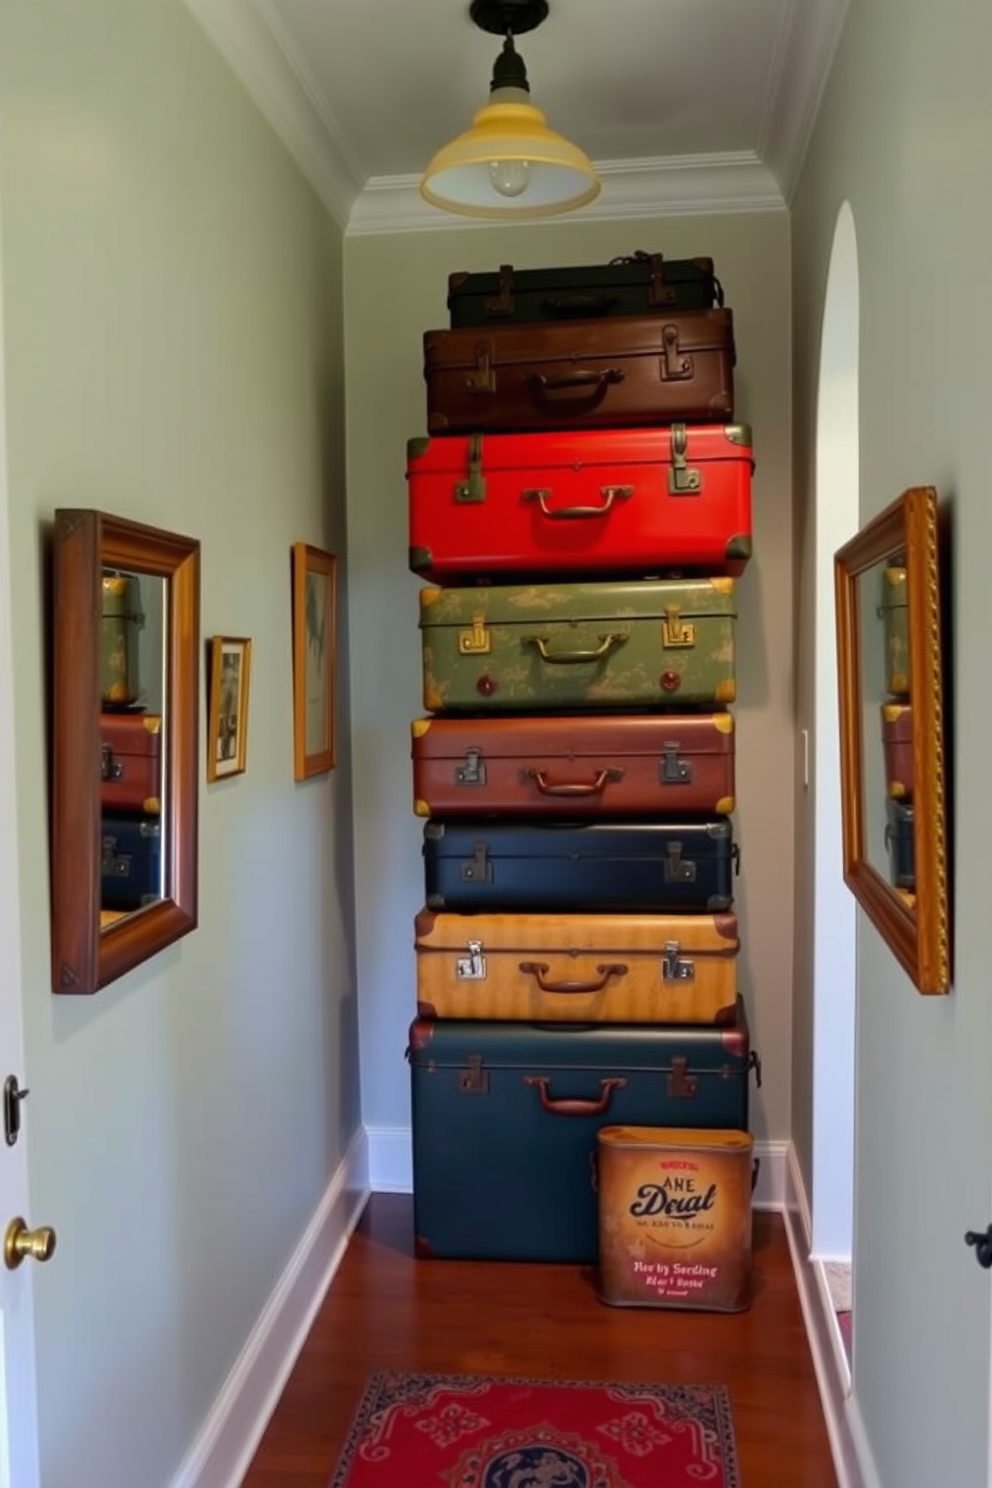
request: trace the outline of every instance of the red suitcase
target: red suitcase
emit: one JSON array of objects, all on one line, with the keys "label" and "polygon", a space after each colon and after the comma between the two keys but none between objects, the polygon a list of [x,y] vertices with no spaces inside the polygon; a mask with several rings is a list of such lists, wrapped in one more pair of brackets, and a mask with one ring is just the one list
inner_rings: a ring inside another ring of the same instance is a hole
[{"label": "red suitcase", "polygon": [[584,577],[645,577],[673,573],[740,576],[751,553],[752,440],[748,425],[674,425],[669,427],[410,439],[407,448],[410,568],[431,582],[490,581],[537,575]]},{"label": "red suitcase", "polygon": [[101,717],[101,805],[106,810],[115,812],[132,811],[148,815],[159,815],[161,792],[161,716],[152,714],[103,713]]},{"label": "red suitcase", "polygon": [[733,714],[719,712],[708,714],[577,715],[416,719],[412,724],[414,812],[421,817],[465,816],[507,813],[575,818],[732,813],[735,803],[735,739]]},{"label": "red suitcase", "polygon": [[423,338],[423,360],[427,391],[428,433],[439,434],[639,426],[673,422],[726,424],[733,421],[733,371],[735,355],[732,313],[727,307],[662,315],[426,331]]},{"label": "red suitcase", "polygon": [[889,797],[910,802],[914,794],[914,773],[912,719],[912,705],[908,703],[896,703],[886,702],[881,705],[881,732],[887,791]]}]

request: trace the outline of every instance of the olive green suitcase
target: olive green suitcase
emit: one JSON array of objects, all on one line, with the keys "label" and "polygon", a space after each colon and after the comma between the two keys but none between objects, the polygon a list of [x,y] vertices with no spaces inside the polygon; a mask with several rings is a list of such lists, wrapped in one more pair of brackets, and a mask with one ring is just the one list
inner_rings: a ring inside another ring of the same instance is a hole
[{"label": "olive green suitcase", "polygon": [[910,644],[908,627],[907,580],[905,565],[886,565],[883,570],[881,600],[878,612],[883,621],[886,668],[886,687],[892,697],[907,698],[910,692]]},{"label": "olive green suitcase", "polygon": [[494,710],[520,712],[575,708],[620,709],[731,703],[735,697],[735,580],[722,578],[426,588],[420,594],[424,708],[430,712]]}]

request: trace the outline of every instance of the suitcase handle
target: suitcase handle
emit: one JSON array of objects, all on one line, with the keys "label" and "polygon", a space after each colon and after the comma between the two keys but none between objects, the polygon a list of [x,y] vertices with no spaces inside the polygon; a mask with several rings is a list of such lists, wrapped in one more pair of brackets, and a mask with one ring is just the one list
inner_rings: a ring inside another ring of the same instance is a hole
[{"label": "suitcase handle", "polygon": [[611,309],[620,302],[617,295],[597,294],[574,294],[566,296],[545,298],[540,301],[540,308],[553,317],[567,318],[571,317],[582,318],[608,314]]},{"label": "suitcase handle", "polygon": [[579,994],[600,991],[605,987],[611,976],[626,976],[629,967],[622,963],[605,963],[597,966],[598,980],[549,982],[545,978],[549,968],[547,963],[521,962],[517,967],[522,974],[534,976],[541,991],[564,994]]},{"label": "suitcase handle", "polygon": [[600,494],[606,499],[601,506],[576,506],[552,509],[546,504],[550,493],[549,489],[533,488],[526,488],[521,491],[521,499],[526,501],[535,500],[539,503],[541,513],[550,519],[571,519],[594,518],[608,513],[618,497],[622,499],[631,497],[634,493],[634,487],[626,485],[600,487]]},{"label": "suitcase handle", "polygon": [[549,652],[547,638],[540,636],[528,636],[523,638],[524,642],[534,644],[543,660],[553,664],[565,664],[582,663],[600,659],[606,656],[611,649],[626,642],[630,637],[623,633],[609,633],[600,637],[600,645],[594,649],[569,651],[553,653]]},{"label": "suitcase handle", "polygon": [[624,371],[616,366],[600,370],[590,369],[577,369],[552,377],[539,373],[526,374],[523,380],[525,384],[536,388],[542,393],[566,388],[592,386],[597,388],[622,382],[625,377]]},{"label": "suitcase handle", "polygon": [[550,1082],[549,1078],[538,1076],[523,1076],[523,1083],[537,1088],[541,1106],[544,1110],[554,1115],[583,1117],[603,1114],[609,1107],[614,1089],[625,1089],[629,1082],[624,1078],[608,1078],[599,1080],[601,1095],[599,1099],[564,1098],[554,1099],[549,1095]]},{"label": "suitcase handle", "polygon": [[599,771],[592,783],[574,782],[564,782],[556,784],[549,782],[544,771],[537,769],[531,769],[527,771],[528,776],[532,779],[541,793],[552,796],[587,796],[601,793],[608,781],[622,779],[623,771],[618,768],[607,768]]}]

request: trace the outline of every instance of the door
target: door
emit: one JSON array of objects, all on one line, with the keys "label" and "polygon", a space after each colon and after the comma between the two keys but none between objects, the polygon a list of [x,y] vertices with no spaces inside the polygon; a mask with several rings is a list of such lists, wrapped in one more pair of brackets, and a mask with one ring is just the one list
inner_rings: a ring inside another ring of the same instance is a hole
[{"label": "door", "polygon": [[[9,523],[7,478],[6,403],[4,382],[2,280],[0,275],[0,1089],[11,1074],[22,1088],[27,1086],[23,1062],[22,1005],[13,711],[13,657],[11,636]],[[31,1261],[10,1270],[0,1255],[0,1488],[38,1488],[39,1483]],[[10,1221],[20,1216],[29,1221],[27,1170],[27,1102],[14,1101],[21,1114],[21,1132],[12,1146],[3,1133],[3,1115],[0,1109],[0,1249]]]}]

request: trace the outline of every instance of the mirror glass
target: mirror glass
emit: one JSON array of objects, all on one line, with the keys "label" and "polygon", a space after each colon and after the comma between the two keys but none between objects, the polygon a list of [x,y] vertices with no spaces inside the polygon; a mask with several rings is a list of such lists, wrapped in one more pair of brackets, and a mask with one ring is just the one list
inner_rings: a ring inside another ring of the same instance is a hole
[{"label": "mirror glass", "polygon": [[53,546],[54,656],[53,674],[52,857],[53,991],[93,992],[196,926],[199,543],[190,539],[98,512],[64,509],[57,512]]},{"label": "mirror glass", "polygon": [[942,649],[936,491],[931,487],[910,488],[834,555],[841,744],[844,880],[922,993],[946,993],[951,986],[945,763],[943,736]]}]

